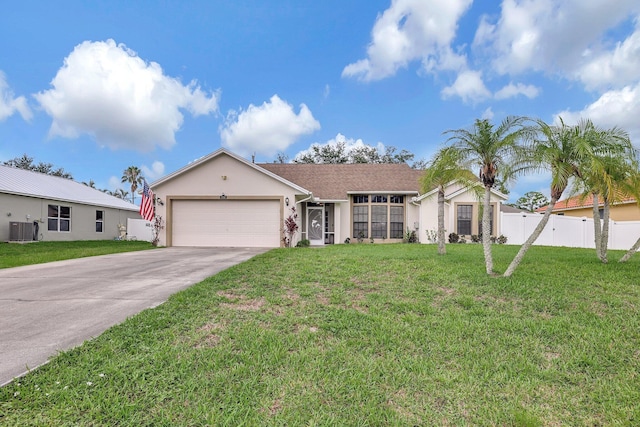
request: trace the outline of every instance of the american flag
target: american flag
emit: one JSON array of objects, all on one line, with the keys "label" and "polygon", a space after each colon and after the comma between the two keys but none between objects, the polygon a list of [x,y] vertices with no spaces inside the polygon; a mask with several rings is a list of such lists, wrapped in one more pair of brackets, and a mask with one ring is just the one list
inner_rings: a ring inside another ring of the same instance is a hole
[{"label": "american flag", "polygon": [[154,195],[152,191],[147,184],[146,180],[143,180],[143,184],[142,199],[139,212],[144,219],[148,221],[152,221],[154,217],[154,212],[153,199]]}]

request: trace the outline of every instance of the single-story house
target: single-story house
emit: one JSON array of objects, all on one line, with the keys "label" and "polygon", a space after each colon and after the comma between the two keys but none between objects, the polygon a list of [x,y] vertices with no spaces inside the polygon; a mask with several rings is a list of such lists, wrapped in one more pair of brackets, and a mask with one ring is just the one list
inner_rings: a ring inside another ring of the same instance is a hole
[{"label": "single-story house", "polygon": [[[162,217],[165,227],[160,231],[159,244],[169,246],[215,246],[278,247],[283,245],[284,220],[295,215],[300,228],[292,243],[307,238],[312,245],[321,245],[343,243],[348,237],[351,241],[400,242],[407,232],[415,231],[421,242],[428,243],[429,231],[437,229],[437,195],[433,192],[421,194],[419,181],[422,171],[411,169],[407,164],[285,164],[277,163],[255,164],[225,149],[220,149],[150,184],[156,196],[156,215]],[[468,235],[479,233],[477,217],[480,203],[474,193],[452,183],[446,191],[446,230]],[[507,197],[498,192],[492,192],[492,201],[494,234],[499,234],[499,206]]]},{"label": "single-story house", "polygon": [[87,240],[110,240],[120,236],[122,226],[126,226],[128,218],[140,219],[137,206],[131,203],[72,180],[17,168],[0,165],[0,241],[29,241],[33,240],[56,241]]},{"label": "single-story house", "polygon": [[[556,203],[552,212],[553,214],[577,217],[582,217],[593,218],[593,196],[590,194],[586,196],[580,195],[561,200]],[[610,205],[610,218],[614,221],[640,221],[640,206],[634,197],[626,196]],[[603,218],[604,204],[603,200],[599,198],[599,206],[600,218]],[[547,210],[547,205],[536,210],[538,212],[543,213]]]}]

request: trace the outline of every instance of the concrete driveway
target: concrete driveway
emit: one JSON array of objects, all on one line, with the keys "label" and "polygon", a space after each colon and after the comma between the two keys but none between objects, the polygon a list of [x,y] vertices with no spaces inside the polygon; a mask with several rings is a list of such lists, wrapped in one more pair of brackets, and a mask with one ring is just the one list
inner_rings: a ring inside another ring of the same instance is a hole
[{"label": "concrete driveway", "polygon": [[165,301],[169,296],[218,272],[268,250],[261,248],[165,248],[153,250],[108,255],[6,269],[0,269],[0,386],[44,363],[59,351],[69,349],[99,335],[110,327],[147,308],[155,307]]}]

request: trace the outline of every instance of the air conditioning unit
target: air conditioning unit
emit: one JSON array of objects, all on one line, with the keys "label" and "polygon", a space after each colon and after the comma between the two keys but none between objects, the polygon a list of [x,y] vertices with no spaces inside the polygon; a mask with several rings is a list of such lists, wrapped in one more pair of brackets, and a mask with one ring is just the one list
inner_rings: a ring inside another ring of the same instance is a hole
[{"label": "air conditioning unit", "polygon": [[34,227],[33,223],[29,222],[10,222],[10,236],[9,241],[14,242],[34,241]]}]

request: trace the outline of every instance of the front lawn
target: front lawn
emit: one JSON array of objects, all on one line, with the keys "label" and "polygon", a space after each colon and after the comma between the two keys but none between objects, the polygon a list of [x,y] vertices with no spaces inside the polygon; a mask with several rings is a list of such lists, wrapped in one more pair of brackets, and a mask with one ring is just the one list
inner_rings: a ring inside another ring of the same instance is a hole
[{"label": "front lawn", "polygon": [[[0,390],[0,425],[200,426],[204,425],[351,426],[476,425],[532,426],[579,425],[640,425],[640,256],[625,264],[599,264],[593,250],[533,247],[512,279],[490,278],[485,274],[481,245],[448,245],[448,256],[438,257],[434,245],[351,245],[311,249],[277,249],[256,257],[185,290],[155,309],[147,310],[80,347],[62,354],[43,367]],[[495,246],[496,271],[504,271],[518,247]]]},{"label": "front lawn", "polygon": [[34,242],[25,244],[11,243],[0,243],[0,268],[6,268],[64,260],[84,257],[150,249],[154,247],[149,242],[143,241],[128,241],[98,240],[100,241],[40,242]]}]

